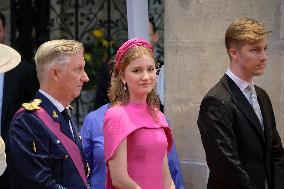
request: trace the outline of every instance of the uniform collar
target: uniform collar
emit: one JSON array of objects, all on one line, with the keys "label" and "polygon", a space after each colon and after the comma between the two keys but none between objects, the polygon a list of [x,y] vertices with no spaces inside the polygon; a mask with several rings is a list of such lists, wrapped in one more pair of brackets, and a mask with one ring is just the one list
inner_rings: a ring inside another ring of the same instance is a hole
[{"label": "uniform collar", "polygon": [[[61,122],[61,120],[65,120],[64,119],[61,114],[61,113],[54,103],[46,96],[39,90],[36,94],[35,97],[35,99],[41,99],[42,101],[40,105],[41,107],[45,109],[50,116],[51,117],[52,117],[55,122]],[[64,109],[62,105],[61,104],[62,108],[63,109]]]},{"label": "uniform collar", "polygon": [[54,98],[51,96],[46,92],[41,89],[39,89],[39,92],[52,102],[54,106],[58,109],[59,112],[62,112],[64,110],[64,106]]}]

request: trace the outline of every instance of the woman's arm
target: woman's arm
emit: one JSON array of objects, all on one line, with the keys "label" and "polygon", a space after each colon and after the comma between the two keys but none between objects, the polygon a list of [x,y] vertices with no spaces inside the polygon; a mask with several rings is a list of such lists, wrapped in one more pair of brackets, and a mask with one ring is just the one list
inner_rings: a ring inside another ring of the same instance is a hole
[{"label": "woman's arm", "polygon": [[133,181],[129,176],[127,170],[127,138],[123,140],[117,148],[113,155],[113,156],[108,162],[109,169],[112,182],[112,185],[116,188],[121,189],[119,188],[126,189],[141,189],[138,185],[138,184]]},{"label": "woman's arm", "polygon": [[168,163],[168,161],[167,154],[166,154],[163,161],[163,172],[164,188],[167,189],[175,189],[175,186],[170,174]]}]

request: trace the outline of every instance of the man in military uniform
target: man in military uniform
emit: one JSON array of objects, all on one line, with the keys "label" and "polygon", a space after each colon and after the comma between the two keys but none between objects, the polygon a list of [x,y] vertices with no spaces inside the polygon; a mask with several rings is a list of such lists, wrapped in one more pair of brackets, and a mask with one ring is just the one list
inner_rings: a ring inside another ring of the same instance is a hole
[{"label": "man in military uniform", "polygon": [[73,40],[52,40],[41,45],[36,53],[35,57],[37,73],[40,84],[40,88],[32,102],[23,104],[23,108],[16,113],[12,122],[8,135],[8,148],[10,179],[11,189],[26,188],[40,189],[44,188],[59,189],[64,188],[73,189],[84,189],[88,188],[86,177],[84,170],[84,160],[77,126],[71,117],[69,113],[70,108],[69,104],[80,94],[83,84],[89,80],[88,76],[84,70],[85,64],[82,44]]}]

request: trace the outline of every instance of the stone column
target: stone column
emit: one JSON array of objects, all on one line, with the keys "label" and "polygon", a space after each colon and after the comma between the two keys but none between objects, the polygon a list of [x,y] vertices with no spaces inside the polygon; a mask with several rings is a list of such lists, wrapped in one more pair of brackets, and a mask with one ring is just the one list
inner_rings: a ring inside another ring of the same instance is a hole
[{"label": "stone column", "polygon": [[200,103],[203,97],[210,88],[218,82],[226,70],[229,64],[229,59],[225,49],[224,40],[225,31],[231,22],[240,17],[250,17],[259,20],[272,30],[272,32],[269,43],[270,47],[270,57],[267,65],[265,74],[256,80],[256,83],[266,89],[272,100],[275,112],[278,130],[283,140],[284,136],[283,114],[284,110],[283,93],[284,88],[283,75],[284,72],[282,64],[284,60],[283,52],[284,48],[283,41],[284,31],[283,20],[283,0],[254,0],[246,1],[224,0],[171,0],[165,2],[165,76],[165,113],[171,119],[173,126],[174,134],[186,183],[186,188],[198,189],[202,189],[206,188],[209,171],[206,164],[205,155],[196,121],[198,115]]}]

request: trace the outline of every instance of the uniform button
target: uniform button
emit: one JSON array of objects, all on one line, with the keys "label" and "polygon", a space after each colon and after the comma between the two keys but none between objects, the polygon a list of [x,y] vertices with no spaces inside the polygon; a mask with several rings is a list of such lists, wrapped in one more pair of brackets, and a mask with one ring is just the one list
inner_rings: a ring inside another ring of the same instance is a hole
[{"label": "uniform button", "polygon": [[66,159],[64,160],[68,159],[69,155],[65,155],[64,159]]}]

